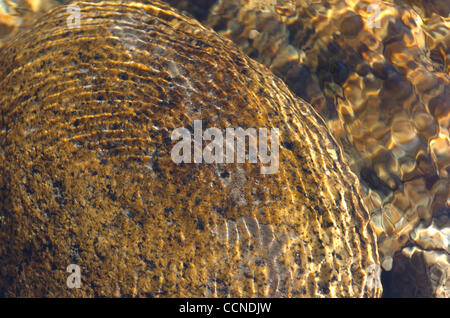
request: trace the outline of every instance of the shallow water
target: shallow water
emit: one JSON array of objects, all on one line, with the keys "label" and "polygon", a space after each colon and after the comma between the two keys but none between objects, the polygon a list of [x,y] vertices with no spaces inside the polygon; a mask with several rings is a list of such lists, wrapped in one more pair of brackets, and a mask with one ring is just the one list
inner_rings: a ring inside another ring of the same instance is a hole
[{"label": "shallow water", "polygon": [[[177,1],[176,6],[188,11],[221,34],[233,40],[247,55],[265,65],[285,82],[294,93],[313,105],[323,117],[330,131],[342,148],[353,171],[363,186],[365,203],[371,215],[371,224],[378,237],[378,246],[385,277],[391,277],[385,283],[390,296],[431,296],[448,297],[450,270],[448,261],[449,219],[449,174],[450,154],[449,129],[450,124],[449,53],[450,32],[448,10],[445,2],[431,1],[429,6],[422,6],[416,1],[329,1],[278,2],[273,6],[265,6],[263,1],[219,1],[219,6],[210,7],[212,1]],[[36,12],[44,12],[57,3],[49,1],[27,1],[15,2],[0,0],[0,36],[4,43],[10,41],[18,31],[33,20]]]}]

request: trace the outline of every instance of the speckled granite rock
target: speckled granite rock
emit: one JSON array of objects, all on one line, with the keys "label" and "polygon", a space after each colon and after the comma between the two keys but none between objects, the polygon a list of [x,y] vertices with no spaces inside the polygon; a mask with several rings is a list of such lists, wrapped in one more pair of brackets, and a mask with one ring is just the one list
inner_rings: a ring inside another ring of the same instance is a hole
[{"label": "speckled granite rock", "polygon": [[[145,3],[131,1],[75,2],[81,9],[80,28],[69,28],[66,22],[70,14],[63,5],[46,14],[34,26],[6,44],[0,51],[0,296],[369,296],[379,296],[381,292],[377,268],[379,264],[375,235],[369,224],[369,215],[360,196],[360,186],[323,121],[309,104],[295,97],[280,79],[256,62],[248,58],[229,41],[157,1]],[[260,174],[261,164],[175,164],[170,155],[174,145],[171,135],[175,128],[186,127],[191,131],[195,119],[203,121],[203,127],[279,128],[280,148],[278,174]],[[71,263],[81,266],[82,284],[80,289],[67,289],[65,268]]]}]

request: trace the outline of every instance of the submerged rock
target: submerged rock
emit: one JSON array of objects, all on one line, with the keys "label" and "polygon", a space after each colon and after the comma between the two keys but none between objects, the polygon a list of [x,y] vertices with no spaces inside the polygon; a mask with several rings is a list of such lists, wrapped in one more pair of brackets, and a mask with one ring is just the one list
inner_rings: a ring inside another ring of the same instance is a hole
[{"label": "submerged rock", "polygon": [[[360,185],[322,119],[311,106],[291,93],[283,82],[258,63],[247,57],[233,44],[195,21],[156,1],[141,2],[129,1],[73,2],[81,13],[78,26],[67,6],[60,6],[46,14],[2,48],[0,54],[0,286],[1,296],[218,296],[380,296],[379,264],[375,234],[369,225],[369,215],[360,195]],[[231,128],[279,129],[279,134],[270,138],[272,155],[279,145],[278,170],[270,174],[261,174],[262,162],[250,163],[251,152],[243,163],[175,163],[171,154],[176,141],[171,138],[175,129],[185,127],[184,132],[196,133],[196,120],[202,121],[203,129],[216,127],[219,132]],[[66,269],[71,263],[80,267],[81,288],[70,289]]]}]

